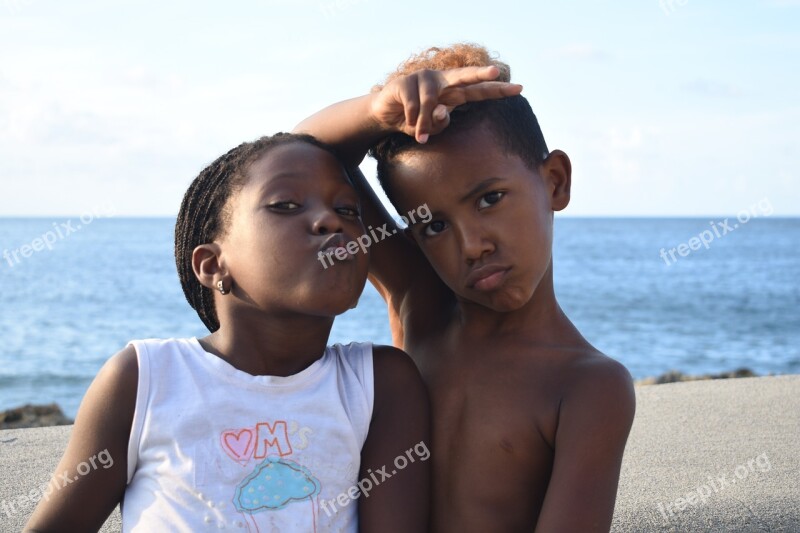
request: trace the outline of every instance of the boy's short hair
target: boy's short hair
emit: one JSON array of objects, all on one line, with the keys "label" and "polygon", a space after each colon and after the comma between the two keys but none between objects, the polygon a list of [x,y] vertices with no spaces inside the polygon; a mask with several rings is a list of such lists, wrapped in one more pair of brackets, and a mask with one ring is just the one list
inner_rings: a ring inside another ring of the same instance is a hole
[{"label": "boy's short hair", "polygon": [[[542,131],[527,99],[519,95],[501,99],[472,102],[457,107],[452,111],[449,126],[438,135],[432,136],[428,143],[434,145],[437,139],[485,125],[493,134],[499,146],[509,154],[520,157],[527,166],[534,170],[544,161],[549,154]],[[426,69],[439,70],[475,66],[496,66],[500,71],[497,81],[510,81],[510,69],[508,65],[492,57],[485,47],[469,43],[461,43],[445,48],[431,48],[408,59],[386,78],[387,83],[398,77]],[[379,181],[391,200],[392,196],[388,176],[394,159],[401,154],[414,150],[424,150],[425,145],[418,144],[414,138],[403,133],[395,133],[379,141],[370,151],[370,155],[376,159],[378,164],[377,172]],[[374,90],[379,90],[383,85],[377,85]]]}]

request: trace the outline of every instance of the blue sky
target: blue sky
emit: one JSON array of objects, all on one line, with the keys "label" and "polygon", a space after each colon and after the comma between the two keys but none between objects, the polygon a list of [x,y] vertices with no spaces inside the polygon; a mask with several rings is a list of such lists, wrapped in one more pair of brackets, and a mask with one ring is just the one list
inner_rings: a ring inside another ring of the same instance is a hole
[{"label": "blue sky", "polygon": [[129,216],[174,216],[187,185],[208,162],[239,142],[291,128],[304,117],[330,103],[364,93],[413,51],[464,40],[482,43],[511,65],[513,80],[523,84],[551,148],[563,148],[573,160],[573,197],[566,216],[697,216],[734,214],[768,197],[776,216],[800,216],[799,134],[800,104],[800,0],[711,1],[705,0],[652,0],[618,3],[582,0],[571,2],[505,2],[342,0],[271,0],[226,2],[84,1],[0,0],[0,216],[63,216],[104,208]]}]

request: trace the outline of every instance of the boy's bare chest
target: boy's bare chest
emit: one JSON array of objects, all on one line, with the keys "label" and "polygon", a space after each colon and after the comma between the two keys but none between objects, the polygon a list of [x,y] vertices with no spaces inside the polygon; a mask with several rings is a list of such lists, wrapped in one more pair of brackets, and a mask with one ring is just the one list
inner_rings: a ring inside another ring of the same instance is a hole
[{"label": "boy's bare chest", "polygon": [[559,395],[554,381],[558,378],[546,365],[540,365],[521,354],[518,347],[485,342],[480,343],[442,338],[417,346],[418,363],[430,393],[437,425],[452,430],[461,427],[495,427],[494,434],[501,438],[513,435],[515,439],[547,438],[550,421],[555,421]]},{"label": "boy's bare chest", "polygon": [[554,410],[557,406],[551,406],[549,390],[536,378],[534,369],[509,364],[508,354],[497,348],[474,345],[468,347],[454,343],[436,343],[428,346],[439,353],[421,354],[429,364],[423,371],[431,396],[433,427],[433,453],[437,513],[462,517],[461,531],[481,530],[481,525],[498,532],[498,516],[506,517],[510,529],[526,527],[534,523],[544,497],[552,466],[552,449],[545,436],[550,426],[555,427]]}]

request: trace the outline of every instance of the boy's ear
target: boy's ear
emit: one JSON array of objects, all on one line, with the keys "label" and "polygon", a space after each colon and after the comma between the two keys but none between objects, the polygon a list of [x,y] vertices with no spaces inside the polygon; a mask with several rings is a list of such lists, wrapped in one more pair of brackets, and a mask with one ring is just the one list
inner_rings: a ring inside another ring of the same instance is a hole
[{"label": "boy's ear", "polygon": [[220,260],[221,250],[218,244],[214,243],[209,243],[196,246],[192,253],[192,265],[194,273],[200,283],[204,286],[212,290],[216,290],[216,280],[224,274],[224,270]]},{"label": "boy's ear", "polygon": [[549,189],[551,196],[551,206],[554,211],[559,211],[565,209],[570,200],[571,178],[571,163],[567,154],[560,150],[553,150],[541,165],[541,173]]}]

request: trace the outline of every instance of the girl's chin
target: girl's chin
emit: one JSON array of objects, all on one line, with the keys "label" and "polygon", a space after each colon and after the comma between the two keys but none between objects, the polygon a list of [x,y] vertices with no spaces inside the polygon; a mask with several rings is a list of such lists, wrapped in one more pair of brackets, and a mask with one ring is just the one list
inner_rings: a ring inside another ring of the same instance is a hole
[{"label": "girl's chin", "polygon": [[359,299],[358,295],[356,297],[349,299],[343,299],[331,302],[322,308],[317,307],[312,314],[314,314],[321,316],[335,317],[343,314],[357,306]]}]

